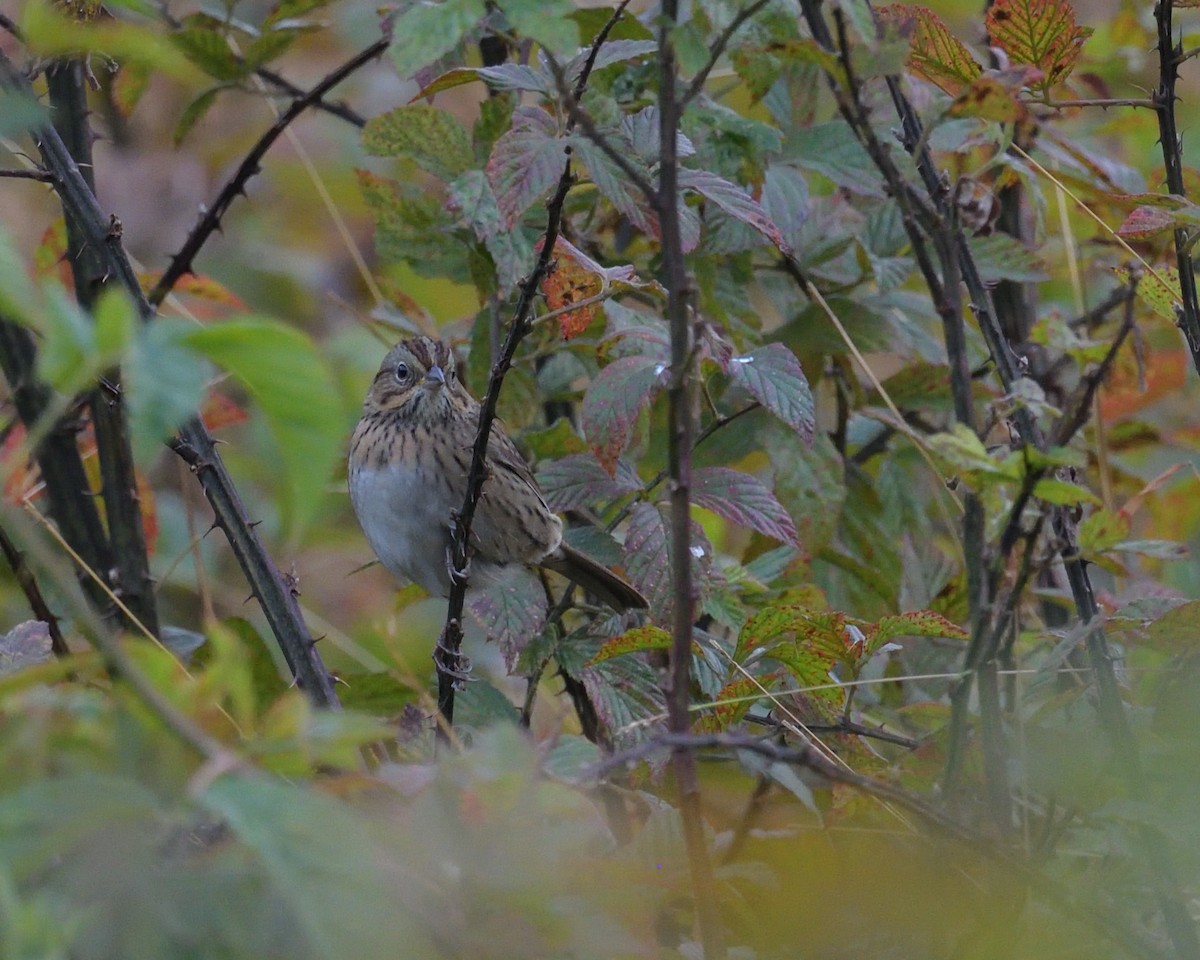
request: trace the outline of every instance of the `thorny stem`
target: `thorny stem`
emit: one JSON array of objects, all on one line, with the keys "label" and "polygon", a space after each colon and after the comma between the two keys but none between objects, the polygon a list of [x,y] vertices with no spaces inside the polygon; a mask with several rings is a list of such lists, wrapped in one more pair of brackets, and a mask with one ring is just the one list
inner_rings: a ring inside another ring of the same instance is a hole
[{"label": "thorny stem", "polygon": [[[1173,0],[1159,0],[1155,7],[1158,38],[1157,45],[1159,60],[1159,85],[1153,92],[1153,100],[1157,110],[1160,143],[1164,160],[1167,192],[1186,197],[1181,142],[1176,121],[1175,107],[1179,57],[1183,47],[1173,39]],[[1174,234],[1182,309],[1178,322],[1185,334],[1196,369],[1200,372],[1200,311],[1195,274],[1186,230],[1178,227]]]},{"label": "thorny stem", "polygon": [[[89,401],[99,461],[104,508],[113,562],[109,576],[111,587],[143,625],[157,637],[160,630],[153,582],[150,575],[148,553],[126,413],[117,370],[106,371],[99,385],[92,390]],[[79,59],[53,62],[47,69],[47,84],[54,125],[70,151],[88,188],[94,190],[92,174],[92,133],[88,125],[84,65]],[[109,279],[100,251],[91,249],[84,230],[70,211],[65,211],[68,254],[77,302],[89,310]]]},{"label": "thorny stem", "polygon": [[[696,596],[692,577],[690,496],[696,387],[689,299],[690,293],[681,237],[679,215],[677,136],[681,107],[676,88],[677,72],[672,33],[678,18],[678,0],[664,0],[659,35],[659,75],[660,157],[659,188],[655,203],[661,230],[663,269],[668,294],[667,317],[670,334],[671,366],[668,388],[668,466],[670,474],[670,555],[672,594],[672,642],[664,690],[670,734],[687,735],[692,727],[690,713],[692,629]],[[705,958],[723,956],[721,926],[711,861],[705,834],[695,758],[690,750],[674,750],[671,756],[695,901],[695,920]]]},{"label": "thorny stem", "polygon": [[[294,585],[287,583],[263,546],[248,519],[238,493],[202,421],[194,418],[182,427],[179,438],[170,445],[193,467],[228,539],[297,681],[316,704],[337,708],[338,702],[332,679],[315,648],[315,642],[300,613]],[[85,231],[89,247],[101,252],[109,276],[116,279],[130,296],[143,322],[152,321],[154,314],[121,241],[119,223],[103,211],[56,131],[47,124],[34,131],[45,166],[59,179],[56,186],[65,207]],[[0,86],[29,94],[29,85],[6,57],[0,52]]]},{"label": "thorny stem", "polygon": [[[438,708],[444,722],[439,725],[439,736],[445,740],[447,730],[452,727],[456,689],[464,674],[461,656],[462,622],[469,571],[469,542],[474,514],[487,477],[486,456],[500,391],[518,346],[529,330],[535,298],[549,268],[561,226],[563,205],[573,183],[570,150],[567,146],[564,168],[554,195],[547,204],[547,226],[533,271],[519,285],[519,296],[504,343],[492,366],[487,390],[481,402],[477,429],[462,509],[454,516],[450,561],[453,569],[445,624],[434,653],[438,682]],[[624,12],[626,0],[615,11],[593,42],[591,51],[572,93],[576,101],[582,96],[600,48]],[[573,125],[568,121],[568,134]]]}]

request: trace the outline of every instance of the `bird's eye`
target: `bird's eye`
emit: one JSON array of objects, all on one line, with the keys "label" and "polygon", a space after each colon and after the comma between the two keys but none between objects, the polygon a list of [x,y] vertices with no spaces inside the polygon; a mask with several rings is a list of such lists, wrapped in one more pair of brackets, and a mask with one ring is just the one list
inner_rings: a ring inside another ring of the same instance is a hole
[{"label": "bird's eye", "polygon": [[410,375],[410,370],[407,364],[402,362],[395,367],[394,374],[397,381],[402,383],[408,380]]}]

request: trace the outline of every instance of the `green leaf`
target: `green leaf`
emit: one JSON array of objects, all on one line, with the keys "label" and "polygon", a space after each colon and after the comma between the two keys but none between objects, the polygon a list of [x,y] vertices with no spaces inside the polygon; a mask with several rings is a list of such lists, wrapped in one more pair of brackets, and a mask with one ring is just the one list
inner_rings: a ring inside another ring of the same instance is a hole
[{"label": "green leaf", "polygon": [[335,384],[313,341],[306,334],[273,321],[253,318],[226,322],[190,332],[185,341],[219,366],[235,374],[250,390],[266,417],[279,448],[287,490],[285,513],[293,533],[303,528],[311,518],[323,496],[333,465],[341,454],[345,423]]},{"label": "green leaf", "polygon": [[834,6],[838,8],[844,15],[846,20],[861,39],[865,40],[870,45],[874,45],[877,39],[877,28],[870,4],[867,0],[835,0]]},{"label": "green leaf", "polygon": [[227,89],[223,84],[205,90],[191,101],[185,108],[181,114],[172,133],[173,144],[178,147],[192,129],[214,104],[218,95],[222,90]]},{"label": "green leaf", "polygon": [[99,354],[92,320],[58,285],[46,285],[43,308],[40,315],[43,338],[37,357],[38,376],[62,394],[76,394],[85,387],[109,364]]},{"label": "green leaf", "polygon": [[962,424],[955,424],[952,432],[935,434],[927,438],[927,443],[931,451],[953,469],[962,473],[1013,480],[1019,478],[1019,472],[999,458],[989,454],[979,437],[969,428]]},{"label": "green leaf", "polygon": [[591,506],[601,501],[611,501],[640,489],[639,477],[624,459],[617,462],[615,473],[611,476],[592,453],[581,453],[559,457],[539,465],[537,479],[547,503],[557,512]]},{"label": "green leaf", "polygon": [[249,75],[251,68],[234,54],[226,37],[216,26],[197,26],[185,28],[169,35],[170,42],[190,61],[214,79],[224,83],[235,82]]},{"label": "green leaf", "polygon": [[389,672],[375,673],[339,673],[339,698],[344,707],[380,717],[393,717],[399,714],[405,706],[418,700],[418,692],[399,680]]},{"label": "green leaf", "polygon": [[395,909],[395,900],[380,894],[390,883],[383,873],[379,840],[363,818],[343,804],[312,789],[301,788],[267,778],[228,775],[217,780],[198,797],[198,803],[221,820],[251,856],[268,887],[311,951],[310,956],[328,958],[343,957],[376,958],[394,956],[397,941],[417,955],[433,956],[437,951],[419,932],[417,924]]},{"label": "green leaf", "polygon": [[484,0],[446,0],[436,4],[420,2],[408,7],[395,21],[393,28],[394,41],[391,50],[394,65],[402,79],[407,79],[420,69],[452,51],[483,18],[486,12]]},{"label": "green leaf", "polygon": [[47,110],[33,97],[8,88],[0,90],[0,136],[13,137],[37,129],[49,121]]},{"label": "green leaf", "polygon": [[1080,485],[1060,480],[1047,478],[1038,481],[1033,490],[1034,496],[1048,503],[1059,505],[1072,505],[1080,503],[1101,504],[1099,497]]},{"label": "green leaf", "polygon": [[132,447],[136,459],[147,460],[156,452],[160,444],[197,411],[203,398],[206,381],[205,365],[186,339],[196,328],[179,319],[163,317],[139,329],[122,370]]},{"label": "green leaf", "polygon": [[477,68],[473,67],[459,67],[448,71],[424,87],[413,97],[413,101],[430,97],[439,92],[482,79],[492,91],[528,91],[549,94],[554,88],[553,77],[544,71],[524,64],[506,63],[497,66]]},{"label": "green leaf", "polygon": [[1128,536],[1130,529],[1130,520],[1124,513],[1110,511],[1106,509],[1096,509],[1079,524],[1077,538],[1080,551],[1087,557],[1111,551],[1114,547]]},{"label": "green leaf", "polygon": [[147,27],[117,19],[107,18],[84,21],[66,15],[52,3],[35,0],[24,5],[20,26],[28,54],[50,58],[75,57],[81,54],[91,54],[124,63],[137,63],[177,79],[195,82],[195,71],[166,37]]},{"label": "green leaf", "polygon": [[741,187],[709,171],[682,168],[678,171],[681,190],[696,192],[739,221],[748,225],[763,236],[786,254],[791,254],[791,248],[767,212]]},{"label": "green leaf", "polygon": [[938,613],[926,610],[906,613],[881,618],[873,627],[866,630],[866,652],[868,656],[877,652],[886,644],[899,637],[905,636],[947,638],[966,640],[970,636],[967,632]]},{"label": "green leaf", "polygon": [[985,237],[979,236],[970,238],[969,243],[982,279],[988,284],[1003,280],[1024,283],[1032,283],[1046,280],[1049,276],[1040,257],[1019,241],[1008,234],[998,232]]},{"label": "green leaf", "polygon": [[886,195],[882,178],[874,164],[847,124],[838,121],[814,124],[799,131],[789,139],[784,149],[785,158],[800,166],[820,173],[836,184],[859,194],[881,198]]},{"label": "green leaf", "polygon": [[459,122],[447,112],[430,106],[416,105],[401,107],[373,118],[364,127],[362,137],[363,147],[370,155],[390,157],[410,157],[423,169],[445,181],[452,180],[472,167],[474,158],[471,142],[467,132]]},{"label": "green leaf", "polygon": [[671,634],[665,630],[649,624],[631,629],[616,637],[606,640],[587,664],[592,666],[609,659],[631,653],[653,650],[667,650],[671,648],[672,642]]},{"label": "green leaf", "polygon": [[279,0],[264,21],[264,28],[273,26],[277,22],[296,18],[328,6],[331,0]]},{"label": "green leaf", "polygon": [[782,343],[768,343],[743,356],[732,358],[729,363],[729,373],[732,380],[741,386],[773,414],[794,430],[808,443],[812,442],[815,426],[815,407],[809,384],[795,355]]},{"label": "green leaf", "polygon": [[[1159,267],[1153,273],[1148,272],[1141,276],[1136,288],[1137,298],[1160,316],[1173,322],[1178,322],[1182,307],[1182,296],[1177,267]],[[1112,270],[1124,284],[1129,282],[1129,271],[1123,267],[1117,267]]]},{"label": "green leaf", "polygon": [[102,358],[113,359],[120,358],[132,341],[137,321],[133,305],[124,291],[111,285],[102,292],[93,309],[93,321],[95,325],[95,342],[96,348]]},{"label": "green leaf", "polygon": [[671,580],[667,525],[659,509],[654,505],[643,502],[637,504],[631,513],[625,536],[626,572],[631,583],[637,587],[648,600],[654,619],[661,623],[667,620],[671,606]]},{"label": "green leaf", "polygon": [[30,279],[27,269],[7,229],[0,227],[0,313],[6,321],[30,325],[39,313],[40,298],[37,289]]}]

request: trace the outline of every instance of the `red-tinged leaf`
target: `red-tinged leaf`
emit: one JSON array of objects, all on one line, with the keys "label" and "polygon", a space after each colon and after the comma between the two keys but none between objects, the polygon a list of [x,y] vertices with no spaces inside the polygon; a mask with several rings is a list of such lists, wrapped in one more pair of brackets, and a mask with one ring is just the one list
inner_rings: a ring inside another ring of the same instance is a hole
[{"label": "red-tinged leaf", "polygon": [[1190,201],[1184,197],[1173,194],[1147,193],[1124,194],[1120,193],[1106,193],[1103,198],[1108,202],[1123,209],[1132,209],[1138,207],[1158,207],[1174,210],[1190,205]]},{"label": "red-tinged leaf", "polygon": [[363,128],[362,143],[365,151],[373,156],[411,158],[420,168],[447,182],[466,172],[474,163],[474,153],[469,134],[459,121],[446,111],[425,105],[407,105],[371,118]]},{"label": "red-tinged leaf", "polygon": [[1178,472],[1185,466],[1181,462],[1172,465],[1146,484],[1138,493],[1128,499],[1119,512],[1121,516],[1129,520],[1140,510],[1147,497],[1158,490],[1172,478]]},{"label": "red-tinged leaf", "polygon": [[952,96],[956,96],[982,74],[982,68],[965,44],[952,34],[936,14],[924,7],[905,4],[893,4],[876,8],[876,14],[883,21],[891,20],[910,25],[912,36],[909,66],[916,74],[933,83]]},{"label": "red-tinged leaf", "polygon": [[1064,0],[996,0],[988,10],[986,20],[987,31],[992,43],[1002,49],[1014,63],[1034,65],[1045,74],[1040,88],[1046,91],[1067,78],[1077,63],[1084,42],[1093,32],[1090,28],[1077,26],[1073,7]]},{"label": "red-tinged leaf", "polygon": [[529,206],[549,191],[561,178],[566,160],[564,152],[566,141],[560,139],[554,118],[545,111],[534,107],[520,106],[514,112],[511,128],[494,145],[487,167],[487,173],[506,225],[512,227]]},{"label": "red-tinged leaf", "polygon": [[785,604],[765,608],[749,619],[740,631],[734,654],[735,662],[744,663],[749,655],[760,648],[767,656],[775,656],[772,649],[780,643],[808,644],[821,651],[824,659],[831,665],[841,657],[846,649],[846,619],[844,614],[818,611],[796,604]]},{"label": "red-tinged leaf", "polygon": [[667,650],[671,648],[672,642],[671,634],[662,628],[647,624],[632,629],[618,636],[605,641],[587,665],[592,666],[615,657],[635,652],[642,652],[650,650]]},{"label": "red-tinged leaf", "polygon": [[642,502],[636,505],[631,513],[626,532],[624,545],[626,557],[625,570],[630,582],[637,587],[648,600],[651,618],[658,623],[668,622],[671,608],[671,577],[667,526],[661,513],[654,505]]},{"label": "red-tinged leaf", "polygon": [[581,411],[581,421],[584,434],[600,463],[614,476],[617,460],[624,448],[639,414],[665,380],[666,364],[642,355],[619,358],[601,370],[584,395]]},{"label": "red-tinged leaf", "polygon": [[599,501],[610,501],[640,489],[640,483],[636,473],[626,460],[618,461],[615,473],[611,476],[591,453],[563,456],[539,465],[537,479],[547,504],[557,512],[589,506]]},{"label": "red-tinged leaf", "polygon": [[740,663],[755,650],[761,650],[761,655],[782,664],[803,688],[811,703],[824,711],[839,710],[844,703],[845,689],[834,683],[831,672],[835,665],[847,659],[847,628],[845,616],[839,613],[818,613],[797,605],[782,605],[762,610],[748,621],[741,630],[734,656],[735,661]]},{"label": "red-tinged leaf", "polygon": [[717,733],[725,731],[742,720],[755,701],[766,696],[764,690],[769,691],[778,686],[780,681],[785,675],[781,670],[759,677],[753,677],[740,674],[724,685],[715,698],[713,706],[704,710],[693,724],[693,733]]},{"label": "red-tinged leaf", "polygon": [[200,411],[201,420],[209,431],[216,431],[224,427],[248,421],[249,415],[246,410],[226,395],[216,390],[210,390],[204,399]]},{"label": "red-tinged leaf", "polygon": [[968,639],[968,633],[937,612],[927,611],[918,611],[883,617],[871,628],[866,631],[865,654],[869,656],[877,652],[886,644],[897,638],[906,636],[948,638],[960,640]]},{"label": "red-tinged leaf", "polygon": [[1116,232],[1118,236],[1131,241],[1144,240],[1175,228],[1176,219],[1173,211],[1164,207],[1150,206],[1142,206],[1133,210],[1119,227]]},{"label": "red-tinged leaf", "polygon": [[421,89],[409,102],[430,97],[439,92],[479,80],[484,81],[490,89],[498,91],[529,91],[549,94],[554,86],[553,77],[528,65],[507,63],[498,66],[478,68],[461,67],[448,71]]},{"label": "red-tinged leaf", "polygon": [[695,192],[714,203],[729,215],[751,227],[765,237],[785,254],[791,254],[791,248],[778,227],[759,203],[752,198],[743,188],[709,171],[680,168],[679,173],[679,182],[681,189]]},{"label": "red-tinged leaf", "polygon": [[794,546],[799,546],[799,541],[793,520],[768,487],[753,475],[722,467],[708,467],[694,470],[691,492],[692,502],[730,521],[757,531]]},{"label": "red-tinged leaf", "polygon": [[521,652],[538,636],[545,625],[547,609],[545,595],[541,582],[533,572],[519,565],[507,566],[495,579],[472,584],[474,588],[468,594],[466,607],[484,629],[489,640],[499,644],[509,671],[513,671]]},{"label": "red-tinged leaf", "polygon": [[731,378],[745,389],[769,411],[811,443],[815,426],[814,403],[809,385],[798,360],[787,347],[779,343],[770,343],[751,351],[748,355],[731,358],[729,369]]}]

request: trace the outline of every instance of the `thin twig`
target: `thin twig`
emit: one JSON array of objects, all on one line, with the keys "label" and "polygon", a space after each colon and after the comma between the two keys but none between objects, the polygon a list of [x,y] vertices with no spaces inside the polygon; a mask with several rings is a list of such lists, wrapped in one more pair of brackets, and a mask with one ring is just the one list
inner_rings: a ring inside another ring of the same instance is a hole
[{"label": "thin twig", "polygon": [[764,8],[772,0],[758,0],[743,9],[733,18],[711,47],[708,61],[694,77],[687,89],[679,98],[679,107],[681,113],[694,98],[700,94],[709,75],[724,52],[729,42],[740,27]]},{"label": "thin twig", "polygon": [[[322,98],[318,98],[310,103],[312,107],[338,117],[357,127],[362,128],[366,123],[366,118],[342,102],[331,102]],[[257,76],[292,98],[302,98],[307,94],[304,89],[292,83],[282,76],[265,67],[255,70]]]},{"label": "thin twig", "polygon": [[36,169],[0,169],[0,178],[27,179],[45,183],[55,183],[57,179],[54,174],[48,171],[34,168]]},{"label": "thin twig", "polygon": [[61,631],[58,618],[50,609],[41,591],[36,579],[23,554],[16,546],[1,526],[0,529],[0,547],[35,617],[46,624],[51,641],[51,650],[58,657],[69,656],[70,650]]},{"label": "thin twig", "polygon": [[1158,105],[1154,100],[1141,98],[1089,99],[1078,99],[1058,101],[1052,101],[1032,98],[1022,101],[1031,105],[1039,105],[1054,109],[1097,107],[1105,109],[1112,107],[1127,107],[1157,109]]},{"label": "thin twig", "polygon": [[390,36],[386,35],[334,70],[302,96],[295,99],[253,146],[189,235],[147,298],[152,307],[158,307],[182,277],[191,271],[194,259],[210,236],[219,228],[221,220],[238,195],[243,193],[249,180],[260,171],[260,163],[269,149],[291,123],[332,89],[370,61],[382,55],[390,44]]}]

